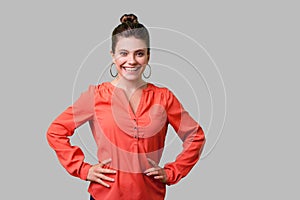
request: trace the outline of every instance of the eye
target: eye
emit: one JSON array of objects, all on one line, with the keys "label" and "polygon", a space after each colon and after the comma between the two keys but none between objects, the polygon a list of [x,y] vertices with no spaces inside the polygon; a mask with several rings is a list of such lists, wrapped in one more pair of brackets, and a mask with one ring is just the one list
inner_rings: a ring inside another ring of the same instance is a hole
[{"label": "eye", "polygon": [[122,56],[126,56],[127,54],[127,52],[123,51],[122,50],[119,54]]},{"label": "eye", "polygon": [[142,51],[140,51],[135,54],[139,57],[142,57],[146,54]]}]

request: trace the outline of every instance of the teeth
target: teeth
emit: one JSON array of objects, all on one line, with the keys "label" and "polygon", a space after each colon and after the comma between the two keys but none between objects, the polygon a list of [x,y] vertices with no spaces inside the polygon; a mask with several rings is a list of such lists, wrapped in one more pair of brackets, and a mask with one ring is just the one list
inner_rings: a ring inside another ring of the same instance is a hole
[{"label": "teeth", "polygon": [[124,67],[126,71],[137,71],[139,69],[137,67],[131,68]]}]

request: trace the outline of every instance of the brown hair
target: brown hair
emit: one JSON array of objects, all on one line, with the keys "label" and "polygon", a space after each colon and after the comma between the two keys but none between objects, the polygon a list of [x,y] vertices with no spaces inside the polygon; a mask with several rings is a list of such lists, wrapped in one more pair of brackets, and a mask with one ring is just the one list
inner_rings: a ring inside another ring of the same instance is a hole
[{"label": "brown hair", "polygon": [[133,14],[124,14],[120,19],[121,24],[120,24],[113,30],[112,35],[112,52],[115,53],[115,48],[119,38],[122,37],[132,37],[132,36],[138,39],[144,40],[147,46],[147,52],[149,55],[150,51],[150,40],[149,33],[146,27],[142,24],[138,22],[138,17]]}]

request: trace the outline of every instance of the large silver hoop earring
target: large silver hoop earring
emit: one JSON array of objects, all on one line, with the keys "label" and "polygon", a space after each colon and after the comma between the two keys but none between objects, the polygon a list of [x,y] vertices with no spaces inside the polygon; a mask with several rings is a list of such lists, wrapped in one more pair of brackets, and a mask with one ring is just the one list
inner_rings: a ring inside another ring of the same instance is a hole
[{"label": "large silver hoop earring", "polygon": [[143,77],[147,79],[150,77],[152,72],[151,71],[151,67],[148,63],[146,66],[149,66],[149,75],[147,77],[143,72]]},{"label": "large silver hoop earring", "polygon": [[118,74],[117,72],[114,76],[112,72],[112,67],[114,64],[113,62],[110,66],[110,75],[115,78]]}]

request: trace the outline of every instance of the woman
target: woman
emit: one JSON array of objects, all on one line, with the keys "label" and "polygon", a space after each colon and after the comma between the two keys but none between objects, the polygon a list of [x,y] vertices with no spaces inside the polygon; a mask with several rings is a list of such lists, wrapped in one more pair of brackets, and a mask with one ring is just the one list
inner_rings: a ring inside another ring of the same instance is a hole
[{"label": "woman", "polygon": [[[148,30],[140,23],[135,15],[131,14],[121,16],[121,24],[116,27],[112,34],[112,48],[111,53],[113,60],[110,70],[111,75],[115,78],[110,82],[104,82],[96,86],[90,86],[86,92],[82,93],[78,100],[57,117],[50,126],[47,133],[47,138],[50,145],[55,151],[61,163],[70,174],[90,182],[88,191],[91,195],[91,199],[102,200],[110,199],[153,200],[165,199],[166,185],[176,184],[181,178],[186,176],[199,159],[201,151],[205,142],[205,137],[202,129],[184,109],[172,92],[166,88],[158,87],[151,83],[144,82],[143,77],[148,79],[151,74],[151,69],[149,63],[150,54],[149,35]],[[73,135],[75,129],[85,123],[89,122],[92,132],[98,148],[97,156],[99,160],[98,164],[93,165],[85,162],[83,153],[79,147],[70,145],[69,136]],[[174,162],[167,163],[163,168],[158,165],[162,155],[168,124],[172,126],[183,142],[183,149]],[[150,68],[150,73],[145,76],[144,71],[146,67]],[[118,74],[113,74],[111,69],[115,66]]]}]

